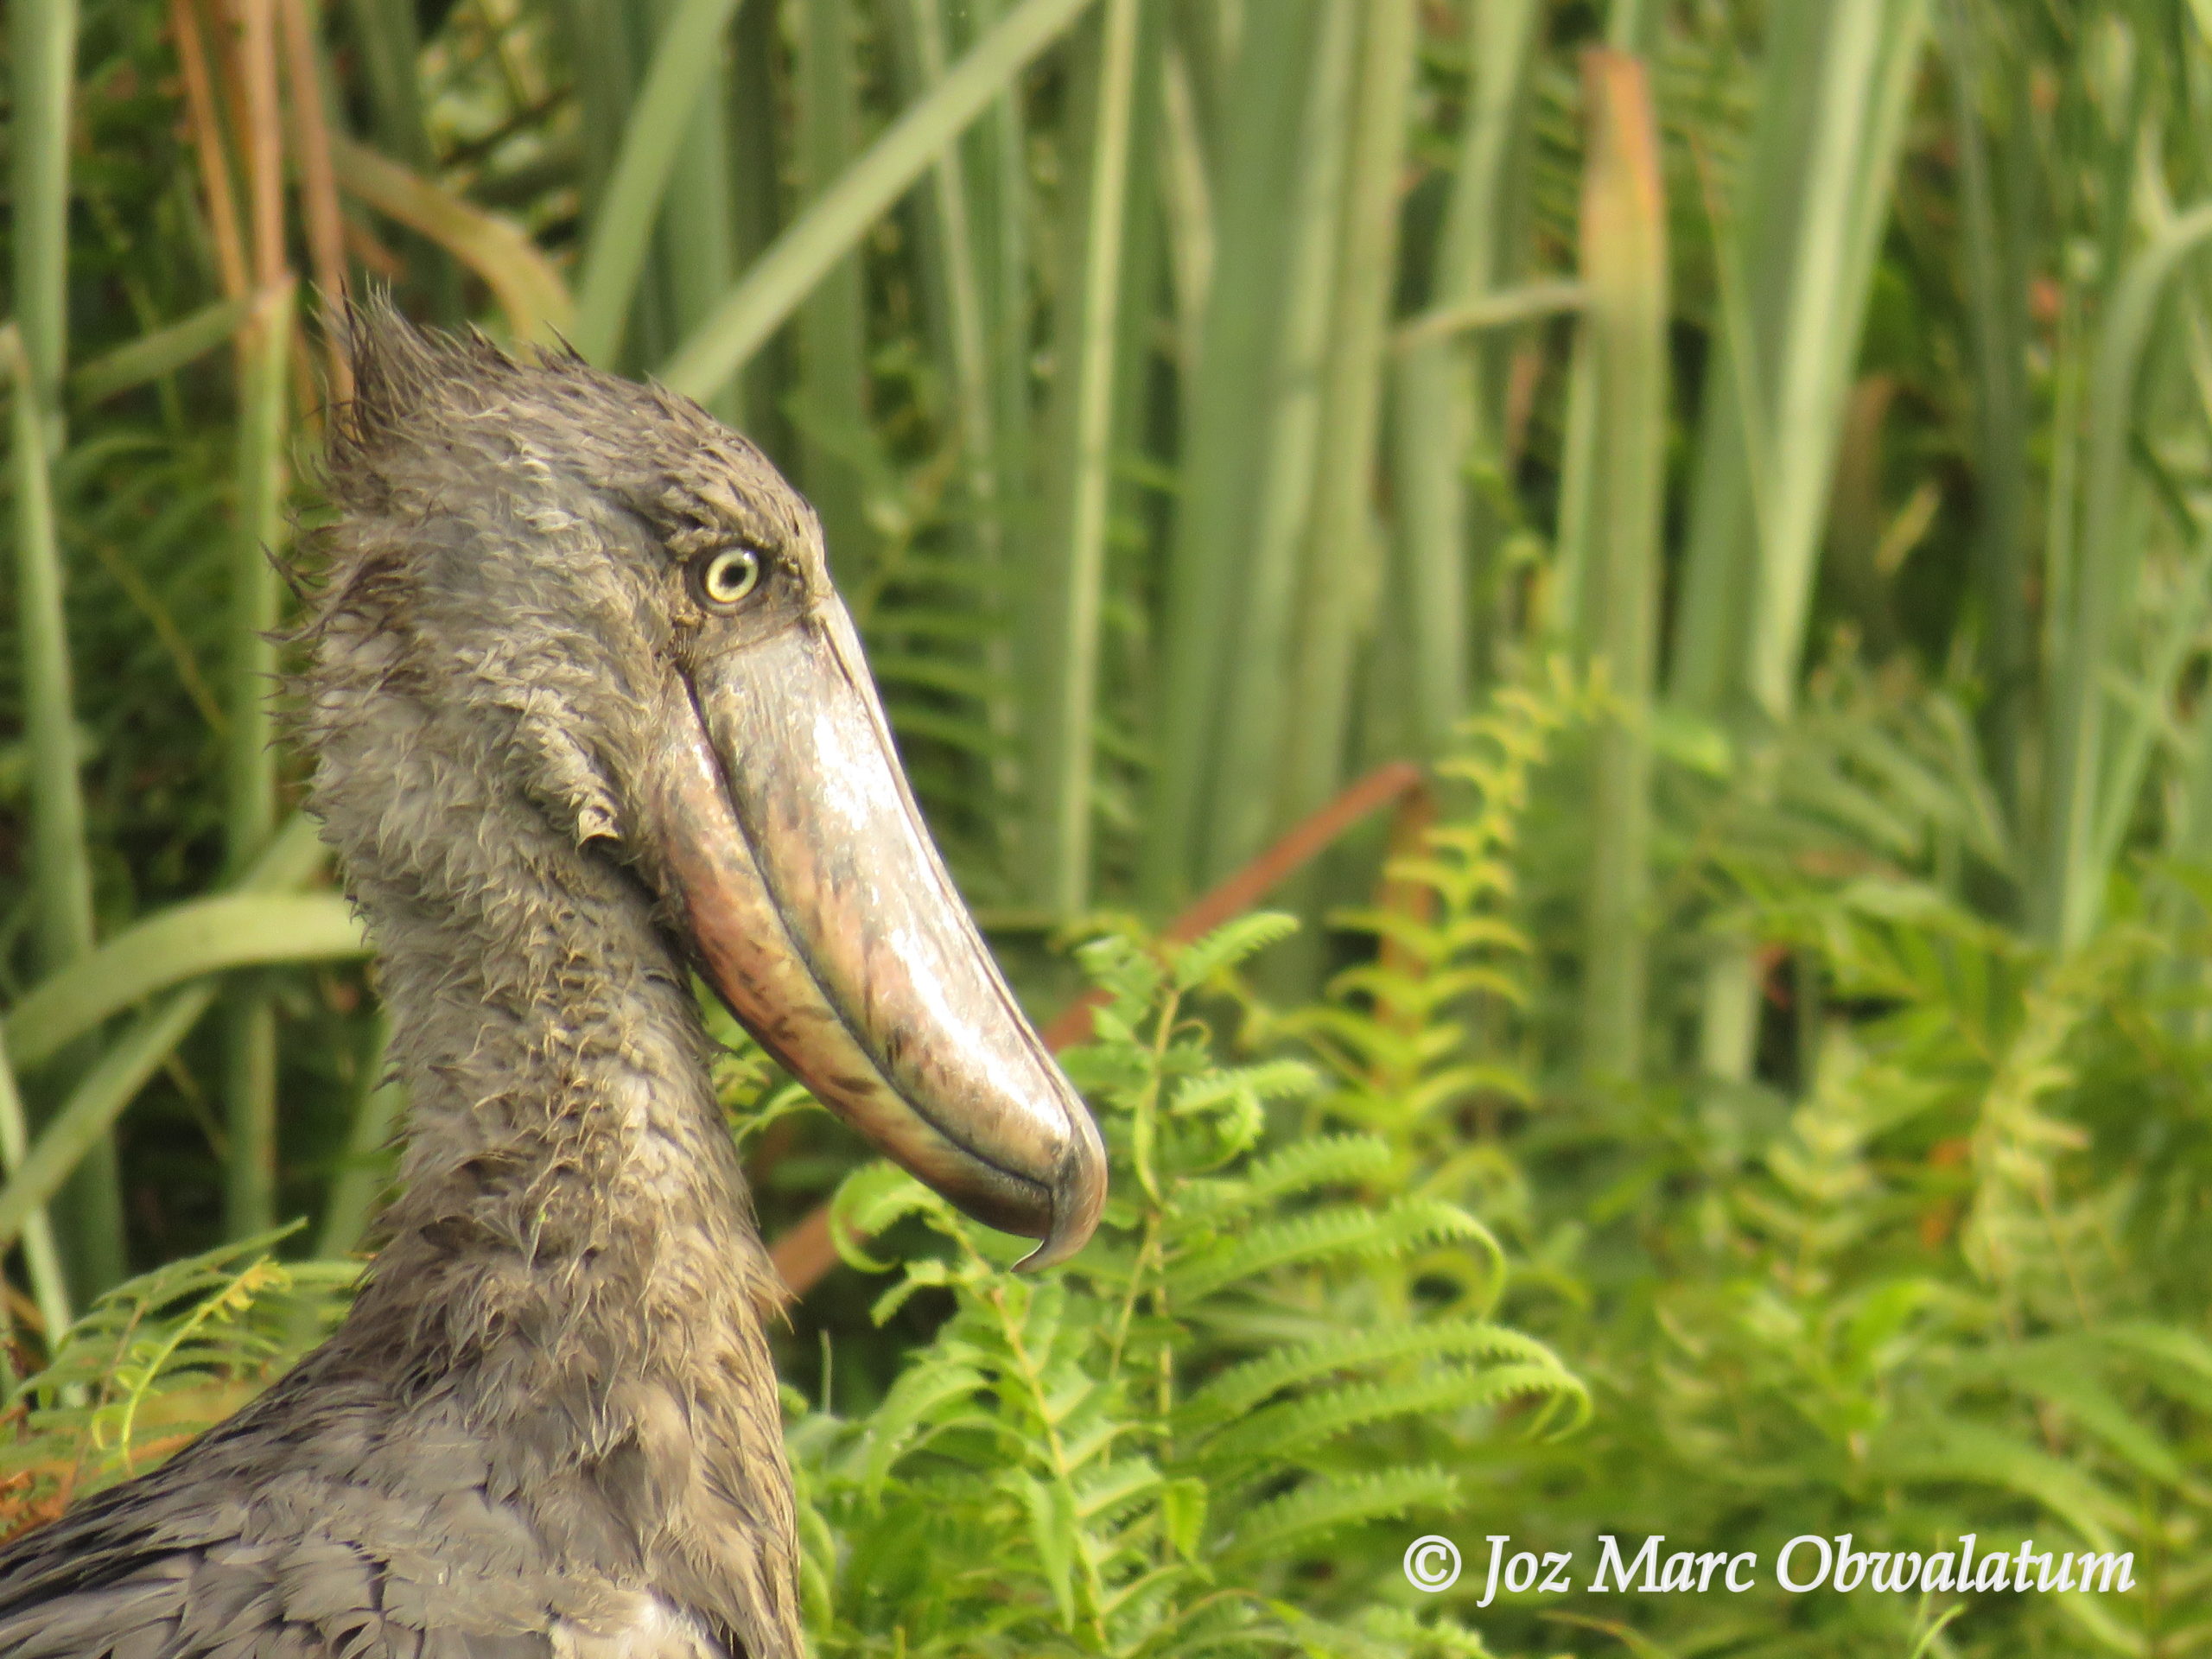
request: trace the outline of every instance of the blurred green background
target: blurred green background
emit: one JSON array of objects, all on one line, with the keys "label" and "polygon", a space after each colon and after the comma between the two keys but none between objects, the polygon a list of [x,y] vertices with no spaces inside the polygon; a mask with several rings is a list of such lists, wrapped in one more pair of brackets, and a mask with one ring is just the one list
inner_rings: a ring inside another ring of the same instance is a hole
[{"label": "blurred green background", "polygon": [[[1592,1382],[1599,1426],[1518,1483],[1614,1522],[1707,1480],[1701,1514],[1745,1515],[1794,1482],[1893,1510],[1931,1482],[2164,1562],[2151,1596],[2024,1602],[1991,1630],[1821,1627],[1759,1651],[2196,1652],[2211,1644],[2202,1527],[2212,1515],[2205,919],[2212,893],[2212,3],[2180,0],[9,0],[5,264],[12,567],[0,661],[0,1135],[17,1364],[129,1273],[305,1216],[298,1250],[340,1256],[363,1240],[399,1102],[380,1079],[373,974],[294,806],[303,763],[281,734],[286,550],[316,512],[314,455],[344,375],[325,324],[332,295],[382,284],[410,315],[664,379],[753,436],[817,505],[920,797],[963,887],[1040,1018],[1076,989],[1064,944],[1126,916],[1157,929],[1364,779],[1372,785],[1273,893],[1310,925],[1251,964],[1247,1045],[1378,950],[1343,906],[1396,903],[1381,862],[1464,809],[1384,767],[1464,749],[1463,721],[1532,696],[1559,718],[1496,855],[1515,972],[1423,1003],[1485,1065],[1423,1105],[1449,1132],[1406,1153],[1506,1239],[1515,1315]],[[943,1313],[925,1296],[878,1332],[861,1275],[841,1269],[798,1306],[784,1357],[810,1390],[836,1338],[864,1404]],[[767,1232],[800,1224],[859,1159],[820,1116],[782,1120],[751,1144]],[[1637,1652],[1736,1651],[1743,1618],[1630,1641]],[[1872,1451],[1912,1395],[1973,1428],[1918,1427],[1889,1465]]]}]

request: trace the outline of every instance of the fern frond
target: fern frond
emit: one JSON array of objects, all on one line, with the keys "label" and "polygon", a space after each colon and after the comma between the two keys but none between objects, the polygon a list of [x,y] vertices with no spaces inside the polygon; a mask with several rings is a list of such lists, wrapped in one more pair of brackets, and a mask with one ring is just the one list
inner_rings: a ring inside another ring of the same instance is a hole
[{"label": "fern frond", "polygon": [[2102,1357],[2094,1340],[2070,1335],[2015,1347],[1993,1349],[1974,1369],[2065,1414],[2086,1434],[2101,1442],[2143,1475],[2171,1487],[2187,1478],[2177,1452],[2139,1414],[2131,1411],[2096,1372],[2096,1363]]},{"label": "fern frond", "polygon": [[1883,1448],[1876,1463],[1888,1475],[1899,1480],[1959,1481],[1996,1487],[2038,1502],[2101,1550],[2113,1548],[2113,1539],[2130,1526],[2132,1503],[2105,1488],[2085,1471],[2030,1443],[1981,1422],[1944,1416],[1916,1426],[1910,1440]]},{"label": "fern frond", "polygon": [[1379,1211],[1359,1205],[1335,1206],[1255,1228],[1243,1238],[1203,1251],[1170,1269],[1170,1288],[1179,1303],[1198,1300],[1240,1281],[1290,1267],[1313,1267],[1340,1261],[1386,1259],[1422,1246],[1461,1240],[1480,1243],[1494,1253],[1497,1245],[1481,1224],[1459,1208],[1439,1200],[1402,1198]]},{"label": "fern frond", "polygon": [[1130,1457],[1089,1469],[1077,1478],[1074,1484],[1076,1512],[1086,1522],[1109,1511],[1150,1496],[1160,1489],[1164,1478],[1160,1469],[1147,1458]]},{"label": "fern frond", "polygon": [[944,1198],[893,1164],[880,1160],[862,1166],[844,1179],[830,1203],[830,1220],[833,1242],[845,1262],[868,1272],[890,1272],[893,1263],[877,1262],[861,1249],[859,1240],[879,1236],[909,1214],[944,1219],[950,1213]]},{"label": "fern frond", "polygon": [[2146,1321],[2119,1321],[2100,1326],[2093,1334],[2100,1344],[2113,1353],[2147,1363],[2146,1370],[2152,1385],[2200,1412],[2212,1413],[2212,1343],[2183,1326]]},{"label": "fern frond", "polygon": [[961,1363],[925,1363],[911,1367],[900,1376],[868,1419],[862,1489],[871,1501],[880,1498],[894,1464],[908,1452],[950,1424],[950,1408],[978,1395],[988,1385],[982,1371]]},{"label": "fern frond", "polygon": [[1224,925],[1173,953],[1173,980],[1178,989],[1187,991],[1298,931],[1299,918],[1287,912],[1262,911],[1243,916]]},{"label": "fern frond", "polygon": [[1241,1415],[1281,1391],[1320,1377],[1356,1373],[1378,1365],[1414,1360],[1477,1359],[1516,1363],[1566,1373],[1564,1366],[1543,1343],[1522,1332],[1482,1319],[1455,1319],[1421,1324],[1395,1324],[1351,1330],[1341,1335],[1236,1364],[1210,1380],[1181,1404],[1173,1420],[1180,1433]]},{"label": "fern frond", "polygon": [[1397,1155],[1387,1141],[1372,1135],[1325,1135],[1295,1142],[1251,1164],[1240,1178],[1215,1177],[1189,1183],[1182,1192],[1182,1205],[1188,1215],[1217,1223],[1283,1199],[1327,1186],[1338,1186],[1382,1179],[1392,1167]]},{"label": "fern frond", "polygon": [[1322,1081],[1310,1066],[1297,1061],[1281,1061],[1245,1067],[1211,1069],[1182,1080],[1177,1086],[1169,1104],[1170,1114],[1180,1116],[1199,1112],[1240,1096],[1259,1103],[1302,1098],[1319,1091]]},{"label": "fern frond", "polygon": [[1347,1527],[1399,1517],[1414,1509],[1447,1509],[1457,1500],[1458,1484],[1453,1477],[1436,1465],[1397,1466],[1355,1475],[1315,1476],[1286,1495],[1254,1506],[1239,1517],[1222,1554],[1228,1563],[1281,1559],[1296,1548],[1309,1548]]},{"label": "fern frond", "polygon": [[1410,1378],[1348,1384],[1311,1394],[1252,1414],[1202,1443],[1191,1459],[1203,1468],[1262,1467],[1354,1429],[1395,1419],[1493,1405],[1512,1399],[1541,1395],[1560,1398],[1587,1398],[1580,1382],[1556,1366],[1516,1365],[1488,1371],[1452,1368],[1427,1371]]}]

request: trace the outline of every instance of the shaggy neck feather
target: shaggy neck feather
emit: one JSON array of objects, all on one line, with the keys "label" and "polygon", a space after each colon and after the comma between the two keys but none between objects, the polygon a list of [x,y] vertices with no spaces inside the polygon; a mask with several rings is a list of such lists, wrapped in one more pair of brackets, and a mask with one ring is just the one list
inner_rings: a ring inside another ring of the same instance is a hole
[{"label": "shaggy neck feather", "polygon": [[563,836],[490,757],[467,765],[460,736],[440,743],[385,708],[327,741],[317,798],[377,942],[410,1109],[403,1190],[385,1218],[390,1238],[333,1357],[377,1370],[409,1401],[449,1405],[494,1454],[499,1483],[531,1497],[541,1528],[561,1547],[623,1571],[652,1569],[664,1584],[696,1583],[696,1605],[713,1606],[747,1579],[779,1599],[765,1543],[791,1536],[776,1382],[759,1317],[775,1285],[704,1065],[706,1045],[689,990],[636,880],[612,860]]}]

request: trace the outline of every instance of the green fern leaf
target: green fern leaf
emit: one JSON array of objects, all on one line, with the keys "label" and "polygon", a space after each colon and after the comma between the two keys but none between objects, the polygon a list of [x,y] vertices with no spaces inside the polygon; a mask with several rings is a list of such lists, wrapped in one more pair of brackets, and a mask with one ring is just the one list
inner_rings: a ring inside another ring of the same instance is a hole
[{"label": "green fern leaf", "polygon": [[1412,1360],[1475,1359],[1510,1362],[1569,1375],[1551,1351],[1534,1337],[1484,1320],[1454,1319],[1423,1324],[1399,1324],[1356,1331],[1235,1365],[1209,1381],[1184,1402],[1173,1419],[1179,1433],[1188,1433],[1239,1416],[1281,1391],[1323,1377],[1357,1372],[1380,1365]]},{"label": "green fern leaf", "polygon": [[1325,1187],[1348,1185],[1382,1179],[1392,1169],[1397,1155],[1387,1141],[1372,1135],[1325,1135],[1296,1142],[1250,1164],[1240,1179],[1216,1178],[1188,1183],[1181,1197],[1184,1212],[1217,1224],[1283,1199]]},{"label": "green fern leaf", "polygon": [[1235,919],[1173,953],[1173,979],[1178,990],[1189,990],[1262,950],[1294,934],[1300,926],[1296,917],[1282,912],[1257,912]]},{"label": "green fern leaf", "polygon": [[1396,1466],[1356,1475],[1313,1477],[1282,1497],[1255,1505],[1238,1518],[1221,1556],[1226,1564],[1281,1560],[1296,1549],[1311,1548],[1348,1527],[1402,1516],[1414,1509],[1446,1509],[1453,1504],[1459,1493],[1456,1479],[1439,1466]]},{"label": "green fern leaf", "polygon": [[1457,1207],[1435,1199],[1401,1199],[1379,1211],[1354,1205],[1335,1206],[1256,1227],[1241,1239],[1209,1249],[1175,1266],[1168,1274],[1172,1293],[1179,1304],[1196,1300],[1240,1281],[1287,1268],[1316,1266],[1341,1261],[1387,1259],[1421,1246],[1459,1241],[1478,1243],[1494,1253],[1497,1246],[1480,1223]]},{"label": "green fern leaf", "polygon": [[1406,1379],[1356,1383],[1332,1388],[1256,1412],[1201,1444],[1191,1461],[1209,1471],[1243,1467],[1257,1471],[1351,1430],[1391,1420],[1497,1404],[1505,1400],[1541,1394],[1562,1398],[1580,1395],[1581,1385],[1562,1370],[1548,1367],[1517,1366],[1487,1373],[1450,1367]]}]

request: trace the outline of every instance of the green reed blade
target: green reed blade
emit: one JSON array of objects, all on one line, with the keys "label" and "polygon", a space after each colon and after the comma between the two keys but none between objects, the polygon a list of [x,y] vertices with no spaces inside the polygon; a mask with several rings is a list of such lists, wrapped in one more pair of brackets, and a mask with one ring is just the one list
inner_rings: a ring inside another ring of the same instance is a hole
[{"label": "green reed blade", "polygon": [[551,344],[556,334],[572,327],[573,302],[557,270],[516,226],[495,215],[486,213],[425,178],[373,150],[333,134],[333,162],[339,181],[346,191],[454,255],[485,282],[505,313],[510,335],[517,340]]},{"label": "green reed blade", "polygon": [[1582,608],[1585,657],[1602,672],[1611,706],[1594,741],[1581,1023],[1582,1065],[1593,1078],[1634,1078],[1641,1070],[1646,992],[1651,770],[1649,725],[1658,632],[1659,575],[1668,430],[1669,286],[1666,212],[1658,128],[1643,61],[1609,48],[1587,52],[1583,61],[1590,138],[1586,153],[1581,253],[1588,305],[1585,315],[1599,466],[1586,474],[1588,566]]},{"label": "green reed blade", "polygon": [[721,60],[720,42],[740,0],[682,0],[666,22],[623,130],[622,139],[593,219],[576,286],[577,309],[573,343],[589,361],[610,362],[619,346],[652,244],[651,233],[686,137],[696,130],[695,114]]},{"label": "green reed blade", "polygon": [[[0,333],[13,415],[11,450],[25,734],[31,758],[32,871],[39,896],[38,934],[43,965],[62,967],[92,946],[93,917],[60,560],[54,515],[48,446],[60,436],[59,391],[67,357],[68,134],[76,41],[74,0],[17,0],[10,13],[9,45],[14,74],[11,200],[16,320]],[[26,1213],[25,1259],[50,1343],[70,1323],[69,1303],[54,1233],[42,1206]],[[11,1172],[24,1157],[27,1127],[12,1065],[0,1045],[0,1146]]]},{"label": "green reed blade", "polygon": [[49,1202],[89,1154],[105,1141],[117,1117],[212,1005],[219,988],[213,981],[202,981],[175,993],[142,1016],[105,1049],[51,1119],[39,1130],[22,1164],[0,1191],[0,1249],[18,1237],[30,1217]]},{"label": "green reed blade", "polygon": [[1768,531],[1758,563],[1746,665],[1746,683],[1755,702],[1772,718],[1783,718],[1794,706],[1808,613],[1842,411],[1926,23],[1926,0],[1839,0],[1825,44],[1815,127],[1807,153],[1790,289],[1773,362],[1775,380],[1769,408],[1775,478]]},{"label": "green reed blade", "polygon": [[108,352],[77,367],[68,377],[68,391],[80,403],[90,404],[173,373],[231,339],[252,309],[250,297],[216,301],[182,319]]},{"label": "green reed blade", "polygon": [[[718,48],[710,52],[706,87],[696,101],[671,167],[656,233],[671,328],[678,336],[702,322],[736,277],[737,263],[732,140],[729,120],[731,97],[729,29],[723,29]],[[735,424],[741,401],[734,386],[707,404],[717,417]],[[664,35],[674,27],[682,0],[657,0]]]},{"label": "green reed blade", "polygon": [[905,193],[971,121],[1085,10],[1093,0],[1025,0],[952,67],[937,90],[908,109],[777,241],[724,299],[712,317],[684,340],[659,373],[673,390],[695,397],[712,395],[734,374],[838,260],[853,249],[879,216]]},{"label": "green reed blade", "polygon": [[2014,836],[2022,833],[2034,657],[2030,597],[2033,574],[2028,535],[2031,413],[2025,378],[2031,353],[2027,301],[2030,282],[2022,219],[2028,208],[2024,172],[2033,162],[2025,75],[2012,61],[1999,21],[1988,9],[1970,10],[1969,0],[1948,0],[1942,16],[1943,39],[1951,69],[1973,352],[1976,525],[1974,569],[1982,612],[1980,652],[1987,702],[1983,724],[1995,787]]},{"label": "green reed blade", "polygon": [[1061,917],[1073,917],[1089,903],[1096,772],[1094,728],[1096,713],[1118,325],[1140,9],[1136,0],[1106,0],[1102,24],[1078,287],[1065,302],[1075,305],[1074,351],[1064,393],[1069,400],[1068,474],[1064,518],[1065,543],[1049,589],[1056,601],[1046,702],[1031,754],[1035,771],[1039,897]]},{"label": "green reed blade", "polygon": [[1264,537],[1262,480],[1275,476],[1281,494],[1294,495],[1295,512],[1275,514],[1302,525],[1311,474],[1269,474],[1280,391],[1279,355],[1295,332],[1306,284],[1300,232],[1309,218],[1308,193],[1321,188],[1325,213],[1333,188],[1316,167],[1332,164],[1342,121],[1319,120],[1312,85],[1342,81],[1339,64],[1314,61],[1323,15],[1322,0],[1286,0],[1236,60],[1211,181],[1213,254],[1196,360],[1180,387],[1180,489],[1160,614],[1154,791],[1146,814],[1140,880],[1146,903],[1163,910],[1192,892],[1209,873],[1201,845],[1211,825],[1223,709],[1233,667],[1258,660],[1238,643],[1243,625],[1261,601],[1250,569]]},{"label": "green reed blade", "polygon": [[[986,591],[1001,625],[990,630],[983,647],[984,667],[994,686],[984,698],[984,721],[1001,747],[992,760],[992,786],[1000,800],[1011,803],[1020,795],[1020,722],[1011,630],[1005,623],[1007,525],[1001,492],[1007,461],[1000,404],[1004,378],[992,361],[993,349],[1007,349],[1004,324],[989,315],[995,282],[1006,275],[993,261],[993,245],[1004,240],[1001,227],[981,225],[980,213],[998,204],[1000,192],[986,188],[979,203],[971,187],[970,143],[957,143],[932,164],[927,201],[918,204],[929,234],[922,239],[933,346],[950,399],[960,460],[965,539],[969,553],[988,575]],[[916,96],[925,96],[943,80],[949,55],[939,0],[908,0],[892,16],[904,26],[893,29],[909,59]],[[992,130],[968,135],[988,141],[1005,121],[1012,99],[1002,94],[982,118]]]},{"label": "green reed blade", "polygon": [[[856,450],[874,437],[868,423],[868,321],[862,260],[855,250],[830,266],[799,309],[798,321],[799,449],[802,481],[821,518],[835,572],[848,584],[862,579],[875,567],[877,537],[866,512],[870,470]],[[804,0],[798,21],[794,70],[801,97],[798,152],[803,187],[817,198],[830,189],[861,146],[857,46],[853,0]]]},{"label": "green reed blade", "polygon": [[1393,348],[1408,355],[1461,334],[1507,328],[1525,322],[1581,312],[1589,300],[1586,285],[1577,281],[1547,280],[1503,289],[1456,302],[1439,304],[1398,326],[1392,337]]},{"label": "green reed blade", "polygon": [[2212,238],[2212,203],[2180,214],[2130,261],[2113,292],[2098,343],[2088,393],[2088,442],[2070,616],[2063,635],[2053,687],[2044,873],[2041,883],[2041,912],[2050,943],[2067,950],[2084,944],[2101,918],[2119,836],[2113,827],[2123,796],[2132,803],[2134,785],[2107,774],[2107,679],[2116,652],[2115,634],[2143,553],[2140,525],[2129,520],[2130,468],[2127,448],[2138,387],[2158,307],[2183,263]]},{"label": "green reed blade", "polygon": [[[1722,336],[1707,378],[1680,598],[1673,620],[1672,700],[1702,712],[1745,715],[1766,736],[1793,714],[1838,439],[1928,20],[1926,0],[1838,0],[1834,5],[1778,10],[1769,33],[1759,111],[1734,208],[1716,232]],[[1700,1046],[1706,1070],[1721,1077],[1748,1076],[1757,1029],[1757,987],[1750,956],[1731,945],[1709,966]],[[1754,745],[1749,788],[1758,796],[1768,789],[1764,742]]]},{"label": "green reed blade", "polygon": [[[988,360],[990,348],[964,157],[957,145],[940,155],[931,168],[931,204],[936,218],[942,271],[944,356],[957,412],[971,507],[979,522],[995,528],[997,483],[995,467],[996,419]],[[908,0],[921,94],[925,96],[943,82],[947,52],[937,0]]]},{"label": "green reed blade", "polygon": [[1413,0],[1369,0],[1362,8],[1328,347],[1322,378],[1322,416],[1310,535],[1300,588],[1300,612],[1287,678],[1286,737],[1275,795],[1276,821],[1287,824],[1319,806],[1336,788],[1344,766],[1356,645],[1378,597],[1370,542],[1387,325],[1397,267],[1400,179],[1409,139],[1408,107],[1415,64],[1418,12]]},{"label": "green reed blade", "polygon": [[191,900],[163,909],[124,930],[80,961],[46,979],[8,1012],[3,1028],[21,1068],[34,1068],[107,1019],[156,993],[211,973],[281,963],[353,959],[367,955],[371,948],[348,902],[339,895],[240,892]]},{"label": "green reed blade", "polygon": [[[416,0],[346,0],[350,33],[365,68],[372,128],[377,148],[414,175],[427,180],[437,162],[422,92],[422,42]],[[403,219],[416,235],[406,250],[410,269],[424,286],[435,317],[455,324],[462,319],[459,273],[451,257],[454,250],[423,226]]]},{"label": "green reed blade", "polygon": [[1553,281],[1503,291],[1510,144],[1527,93],[1527,77],[1539,10],[1534,0],[1472,0],[1466,22],[1475,55],[1473,93],[1463,121],[1457,168],[1431,268],[1426,311],[1397,330],[1392,386],[1395,429],[1391,451],[1398,522],[1395,569],[1414,700],[1411,726],[1422,753],[1436,753],[1463,712],[1481,639],[1473,594],[1493,541],[1484,509],[1468,487],[1471,464],[1493,474],[1503,471],[1495,420],[1485,405],[1491,353],[1483,345],[1453,337],[1465,331],[1496,328],[1580,306],[1580,284]]},{"label": "green reed blade", "polygon": [[91,950],[94,936],[93,908],[61,560],[58,543],[44,421],[20,334],[13,323],[0,330],[0,351],[11,385],[12,457],[17,599],[27,744],[30,751],[32,848],[41,960],[50,968],[64,965]]},{"label": "green reed blade", "polygon": [[[21,1237],[34,1300],[44,1328],[48,1350],[73,1321],[67,1282],[49,1218],[42,1205],[28,1209],[22,1222]],[[0,1040],[0,1169],[11,1178],[21,1169],[29,1150],[28,1122],[16,1085],[15,1071],[3,1040]]]},{"label": "green reed blade", "polygon": [[[51,429],[34,396],[31,369],[15,325],[0,327],[0,357],[11,386],[13,488],[18,617],[27,744],[30,764],[31,869],[35,896],[35,933],[41,965],[56,971],[81,958],[93,947],[94,913],[61,561],[56,530],[46,435]],[[62,1214],[70,1268],[83,1289],[94,1294],[123,1277],[121,1195],[113,1142],[101,1135]]]},{"label": "green reed blade", "polygon": [[[1249,475],[1192,476],[1185,501],[1204,488],[1210,505],[1241,512],[1242,518],[1193,524],[1176,550],[1212,562],[1218,612],[1201,621],[1219,641],[1210,748],[1194,767],[1198,817],[1190,881],[1208,884],[1255,855],[1274,833],[1288,711],[1283,689],[1298,623],[1302,569],[1310,540],[1339,257],[1344,177],[1350,143],[1358,11],[1355,5],[1325,0],[1309,54],[1291,84],[1306,83],[1301,128],[1283,158],[1293,169],[1283,197],[1266,200],[1262,210],[1281,220],[1284,238],[1266,266],[1246,269],[1243,252],[1224,261],[1218,296],[1252,302],[1251,287],[1263,290],[1262,351],[1236,384],[1218,388],[1245,407],[1224,417],[1251,430],[1249,459],[1213,464],[1249,465]],[[1210,332],[1201,371],[1215,361]],[[1202,550],[1194,540],[1200,533],[1219,537]],[[1194,442],[1191,466],[1195,474],[1203,453]]]},{"label": "green reed blade", "polygon": [[313,1253],[319,1259],[337,1259],[357,1250],[392,1179],[391,1145],[404,1110],[404,1088],[390,1071],[391,1020],[381,1010],[370,1023],[349,1119],[350,1128],[339,1172],[333,1181]]},{"label": "green reed blade", "polygon": [[[60,387],[67,355],[67,218],[71,111],[78,24],[76,0],[11,0],[8,24],[13,96],[10,144],[11,154],[11,227],[15,317],[26,366],[22,383],[49,423],[58,421]],[[60,429],[56,424],[48,435],[48,448],[58,445]]]},{"label": "green reed blade", "polygon": [[[773,5],[742,5],[734,28],[728,117],[732,137],[730,215],[735,269],[746,270],[773,243],[782,219],[785,156],[779,16]],[[736,412],[741,428],[773,456],[794,454],[784,406],[791,378],[788,342],[772,342],[735,381],[740,393]]]},{"label": "green reed blade", "polygon": [[[232,880],[244,875],[267,846],[276,822],[276,755],[271,695],[275,688],[281,583],[272,561],[285,532],[289,344],[293,328],[295,285],[289,279],[259,295],[243,340],[237,465],[238,516],[232,559],[226,748],[226,868]],[[276,1041],[274,1004],[255,986],[234,986],[226,1010],[223,1074],[228,1145],[225,1212],[229,1236],[246,1237],[273,1226],[276,1153]]]}]

